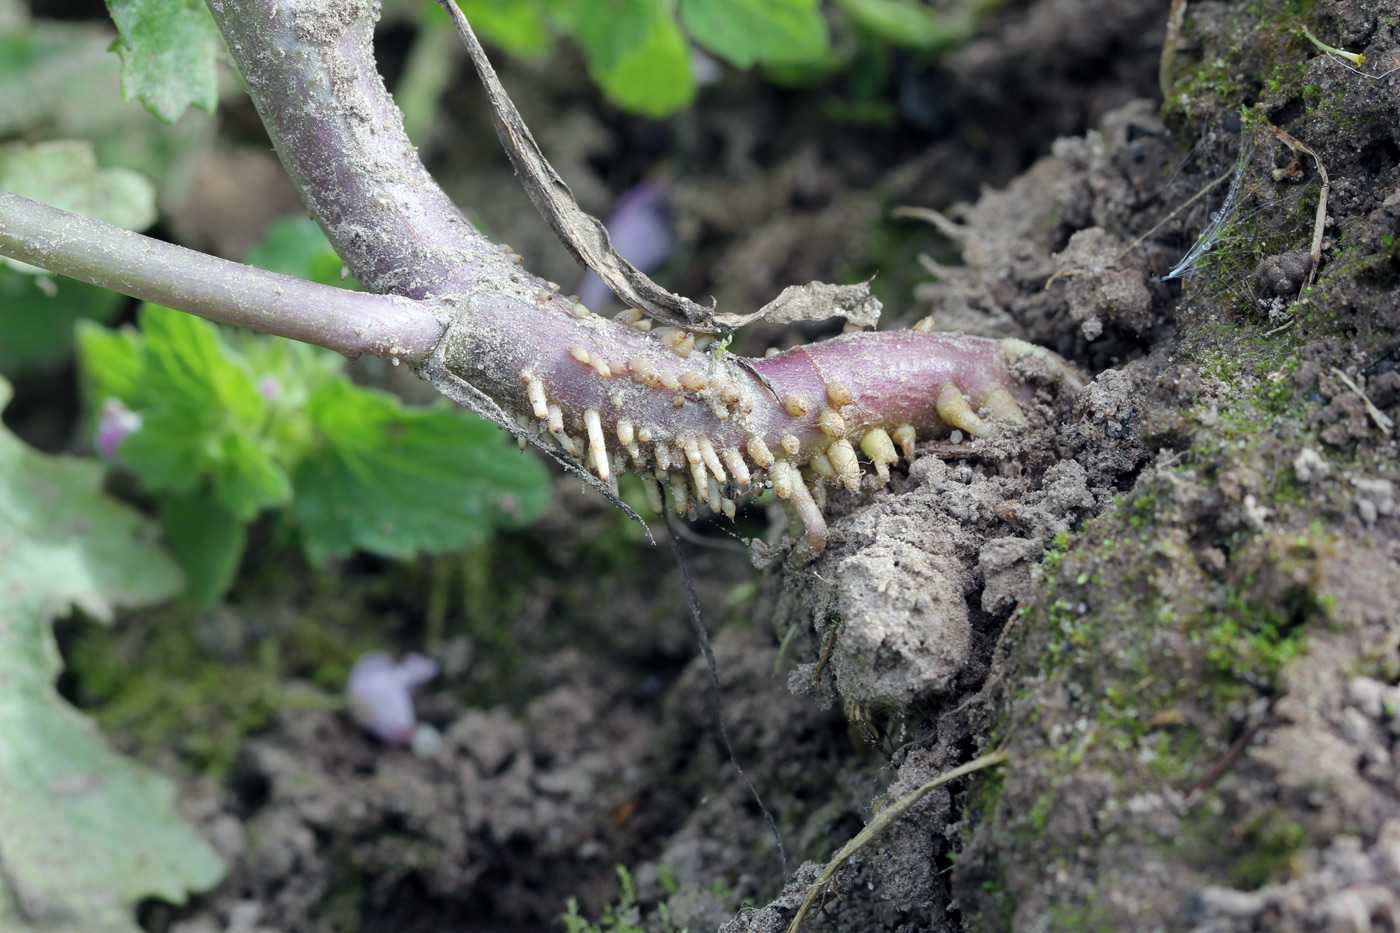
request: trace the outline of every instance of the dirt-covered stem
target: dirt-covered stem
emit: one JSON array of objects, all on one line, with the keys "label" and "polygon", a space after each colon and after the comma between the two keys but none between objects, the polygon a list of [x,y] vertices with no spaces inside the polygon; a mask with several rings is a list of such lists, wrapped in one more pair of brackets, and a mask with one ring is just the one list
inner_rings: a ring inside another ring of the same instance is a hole
[{"label": "dirt-covered stem", "polygon": [[[66,250],[29,248],[24,259],[182,309],[342,349],[351,338],[373,337],[374,352],[417,361],[420,373],[442,392],[558,456],[603,489],[628,468],[644,475],[653,507],[660,508],[658,484],[667,484],[681,512],[700,502],[733,513],[732,486],[768,485],[794,505],[815,551],[825,542],[825,525],[808,484],[829,480],[855,490],[861,483],[857,444],[884,480],[901,453],[912,459],[915,434],[957,427],[979,437],[992,431],[978,410],[997,420],[1023,420],[1020,406],[1036,394],[1015,361],[1042,353],[1021,343],[922,333],[854,334],[751,363],[705,349],[705,339],[677,330],[650,332],[650,320],[600,318],[520,266],[521,257],[488,241],[467,222],[423,167],[375,65],[372,40],[378,5],[351,0],[209,0],[211,9],[288,172],[337,251],[370,291],[398,297],[363,306],[341,293],[318,302],[312,286],[244,271],[248,287],[220,290],[235,266],[160,246],[177,261],[148,262],[139,238],[107,253],[68,236]],[[49,233],[41,222],[13,239],[45,243]],[[324,312],[314,323],[292,326],[311,308]],[[283,300],[298,287],[306,301]]]},{"label": "dirt-covered stem", "polygon": [[403,127],[402,116],[378,73],[371,42],[380,4],[351,0],[210,0],[209,7],[282,161],[308,208],[321,225],[339,254],[369,290],[414,298],[463,293],[501,273],[501,251],[472,227],[426,171]]},{"label": "dirt-covered stem", "polygon": [[334,288],[220,259],[0,191],[0,254],[83,281],[214,320],[323,346],[353,357],[363,353],[417,362],[428,356],[445,329],[428,303]]}]

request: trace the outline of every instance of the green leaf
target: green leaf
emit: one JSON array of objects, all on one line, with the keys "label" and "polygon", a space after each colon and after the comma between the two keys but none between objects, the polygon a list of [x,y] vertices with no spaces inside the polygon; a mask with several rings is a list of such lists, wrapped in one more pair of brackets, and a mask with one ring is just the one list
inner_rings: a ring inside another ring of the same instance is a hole
[{"label": "green leaf", "polygon": [[655,17],[641,43],[619,56],[608,66],[590,60],[590,73],[607,95],[622,108],[655,118],[667,116],[689,105],[694,99],[696,88],[690,64],[690,50],[675,21],[668,14]]},{"label": "green leaf", "polygon": [[86,392],[98,409],[107,398],[118,398],[130,408],[139,406],[145,397],[142,383],[144,364],[144,352],[140,336],[130,329],[114,330],[89,322],[79,322],[77,329],[77,342],[82,365]]},{"label": "green leaf", "polygon": [[519,524],[534,518],[546,504],[546,473],[535,459],[518,453],[495,426],[462,411],[441,406],[405,409],[392,395],[357,388],[342,377],[323,386],[308,402],[308,414],[325,443],[302,463],[295,474],[295,508],[306,552],[316,564],[361,549],[400,559],[420,552],[439,553],[470,547],[487,540],[498,526]]},{"label": "green leaf", "polygon": [[690,48],[664,0],[605,0],[587,5],[567,0],[551,0],[551,14],[564,30],[572,33],[586,54],[590,75],[611,100],[625,109],[658,119],[687,106],[695,96],[695,82],[690,68]]},{"label": "green leaf", "polygon": [[680,0],[680,13],[685,26],[697,42],[736,67],[747,68],[757,63],[776,64],[794,64],[821,60],[829,49],[826,24],[816,0]]},{"label": "green leaf", "polygon": [[270,271],[277,272],[332,286],[353,285],[357,284],[353,278],[341,279],[340,274],[344,264],[314,220],[303,214],[279,220],[270,225],[261,242],[251,249],[245,259],[248,264]]},{"label": "green leaf", "polygon": [[214,488],[220,501],[241,521],[250,521],[263,509],[283,504],[290,500],[292,492],[290,479],[258,441],[240,432],[223,435],[218,458],[212,465]]},{"label": "green leaf", "polygon": [[[541,4],[532,0],[461,0],[459,5],[474,30],[484,42],[493,43],[515,57],[527,57],[541,53],[548,48],[550,39]],[[442,10],[433,3],[427,6],[427,16],[444,27],[450,27],[450,21]]]},{"label": "green leaf", "polygon": [[185,496],[162,496],[157,500],[168,546],[185,572],[188,583],[186,594],[202,606],[214,606],[231,585],[246,545],[245,523],[223,505],[210,489],[203,487]]},{"label": "green leaf", "polygon": [[290,479],[262,441],[270,404],[259,390],[245,361],[226,344],[215,325],[190,315],[147,304],[140,310],[140,334],[106,338],[86,328],[79,343],[94,412],[108,396],[118,398],[142,418],[141,428],[123,441],[117,455],[154,492],[182,496],[192,494],[208,476],[224,507],[246,521],[262,509],[286,503],[292,493]]},{"label": "green leaf", "polygon": [[107,0],[107,7],[120,35],[114,46],[122,58],[122,90],[125,100],[138,99],[147,110],[164,122],[173,123],[191,105],[212,113],[217,104],[217,64],[222,51],[222,39],[202,0]]},{"label": "green leaf", "polygon": [[143,175],[124,169],[99,169],[91,143],[85,140],[59,140],[32,145],[16,144],[0,146],[0,188],[61,209],[132,230],[142,230],[154,223],[157,216],[154,187]]},{"label": "green leaf", "polygon": [[934,51],[960,43],[972,35],[976,24],[975,14],[972,7],[963,7],[953,13],[939,12],[917,0],[835,0],[837,6],[859,26],[883,40],[898,45],[926,51]]},{"label": "green leaf", "polygon": [[72,347],[75,322],[82,319],[108,320],[118,312],[126,299],[116,293],[71,279],[29,275],[0,265],[0,372],[14,373],[28,367],[50,364],[64,357]]},{"label": "green leaf", "polygon": [[[111,751],[91,723],[62,701],[53,685],[62,665],[49,622],[75,605],[100,620],[110,619],[116,607],[148,604],[170,596],[182,586],[178,569],[154,544],[155,528],[149,521],[101,493],[103,470],[98,463],[38,454],[0,428],[0,626],[0,851],[0,930],[135,933],[134,904],[147,896],[183,904],[188,891],[210,888],[224,871],[217,853],[175,814],[173,783]],[[10,396],[9,384],[0,379],[0,408]]]},{"label": "green leaf", "polygon": [[[207,150],[215,139],[215,121],[202,114],[196,119],[183,119],[173,128],[151,119],[140,105],[121,103],[122,61],[111,52],[113,33],[109,21],[57,21],[35,18],[21,24],[0,25],[0,136],[12,138],[93,140],[101,165],[136,170],[152,181],[163,194],[183,201],[190,177],[188,169],[199,150]],[[45,4],[18,4],[42,9]]]},{"label": "green leaf", "polygon": [[603,69],[615,68],[622,59],[645,42],[655,20],[668,15],[657,0],[594,0],[585,4],[572,0],[550,0],[551,14],[561,29],[573,35],[588,57],[590,66]]}]

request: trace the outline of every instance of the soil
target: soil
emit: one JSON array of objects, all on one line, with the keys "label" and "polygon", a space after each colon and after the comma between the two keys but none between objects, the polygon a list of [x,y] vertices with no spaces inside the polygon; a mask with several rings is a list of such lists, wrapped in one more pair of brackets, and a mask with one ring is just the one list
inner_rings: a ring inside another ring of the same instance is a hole
[{"label": "soil", "polygon": [[[783,834],[790,879],[765,820],[724,748],[706,661],[694,652],[680,570],[597,497],[561,477],[555,513],[484,555],[393,568],[365,561],[297,586],[256,560],[222,616],[183,619],[218,664],[252,663],[258,638],[305,639],[300,619],[445,659],[420,708],[445,738],[433,757],[379,744],[355,728],[311,659],[205,777],[187,779],[187,809],[230,860],[229,880],[185,909],[147,905],[146,927],[171,933],[558,929],[569,897],[591,918],[620,897],[616,864],[633,878],[639,930],[783,931],[816,870],[880,808],[981,753],[1002,748],[1009,763],[937,789],[835,876],[812,927],[847,931],[1082,930],[1394,930],[1400,927],[1400,530],[1394,421],[1400,418],[1400,24],[1381,0],[1192,4],[1166,53],[1162,3],[1037,0],[1005,10],[937,66],[898,60],[890,87],[924,95],[889,128],[833,126],[824,110],[840,87],[790,93],[730,76],[667,127],[587,108],[577,62],[503,66],[503,79],[585,208],[595,210],[644,176],[671,186],[682,242],[661,281],[732,308],[760,306],[790,282],[877,276],[889,327],[929,316],[936,327],[1033,340],[1066,355],[1091,379],[1078,395],[1041,396],[1028,426],[985,441],[929,441],[887,487],[828,495],[829,547],[810,565],[788,557],[783,516],[752,506],[739,522],[688,528],[690,570],[711,628],[728,741]],[[463,81],[429,162],[450,193],[545,277],[572,282],[573,265],[511,184],[471,85]],[[200,242],[239,244],[239,232],[200,233],[223,213],[207,196],[171,224]],[[141,746],[130,726],[117,737],[180,774],[194,769],[179,740]],[[745,334],[750,353],[814,336],[811,327]],[[1215,241],[1184,278],[1164,279],[1215,219]],[[1329,185],[1320,264],[1311,262],[1323,168]],[[1368,60],[1359,69],[1311,44],[1297,26]],[[903,203],[945,212],[935,225],[889,217]],[[362,378],[400,386],[401,372],[364,368]],[[126,622],[138,634],[171,620],[152,614]]]}]

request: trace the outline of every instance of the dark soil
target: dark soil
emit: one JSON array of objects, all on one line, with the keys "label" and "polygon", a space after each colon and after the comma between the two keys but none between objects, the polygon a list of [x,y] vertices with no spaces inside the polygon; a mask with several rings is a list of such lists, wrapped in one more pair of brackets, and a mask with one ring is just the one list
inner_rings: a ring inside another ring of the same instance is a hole
[{"label": "dark soil", "polygon": [[[673,185],[683,247],[661,278],[670,288],[754,308],[794,281],[878,276],[891,326],[930,316],[938,328],[1031,339],[1063,353],[1093,378],[1077,397],[1043,396],[1027,429],[985,442],[933,442],[885,488],[829,496],[830,546],[815,564],[784,563],[782,518],[750,510],[740,531],[768,539],[752,559],[720,525],[694,528],[710,546],[687,548],[711,628],[730,741],[781,829],[799,883],[884,805],[982,752],[1005,748],[1009,764],[937,790],[839,874],[812,923],[833,930],[1395,930],[1400,922],[1400,778],[1395,761],[1400,688],[1400,528],[1395,441],[1384,420],[1400,418],[1400,96],[1400,24],[1380,0],[1193,4],[1159,74],[1166,10],[1148,1],[1037,0],[1006,11],[932,72],[905,61],[894,78],[935,92],[937,120],[913,113],[887,130],[832,125],[821,110],[834,89],[796,94],[730,78],[664,128],[582,108],[577,65],[503,68],[505,81],[584,207],[602,212],[615,192],[657,171]],[[191,782],[188,806],[234,866],[226,884],[181,912],[151,905],[148,927],[174,931],[555,930],[569,896],[591,917],[620,896],[614,865],[631,869],[644,930],[785,930],[803,886],[786,891],[773,838],[720,740],[707,666],[694,652],[678,570],[596,498],[563,479],[556,514],[457,578],[454,564],[349,568],[348,597],[378,592],[384,639],[457,657],[424,696],[423,713],[446,737],[431,759],[377,744],[325,703],[282,703],[217,778]],[[431,164],[450,192],[543,275],[565,283],[576,274],[495,156],[476,92],[464,81]],[[1238,178],[1214,245],[1185,280],[1162,281],[1221,207]],[[281,593],[282,614],[304,617],[338,604],[320,585]],[[1320,263],[1306,288],[1322,163],[1331,182]],[[1299,22],[1336,47],[1367,54],[1360,74],[1302,37]],[[901,203],[947,211],[936,227],[888,216]],[[176,216],[190,239],[220,208],[206,203]],[[753,351],[805,336],[772,330],[746,336]],[[234,620],[267,597],[245,582]],[[1275,125],[1315,152],[1288,148],[1262,126]]]}]

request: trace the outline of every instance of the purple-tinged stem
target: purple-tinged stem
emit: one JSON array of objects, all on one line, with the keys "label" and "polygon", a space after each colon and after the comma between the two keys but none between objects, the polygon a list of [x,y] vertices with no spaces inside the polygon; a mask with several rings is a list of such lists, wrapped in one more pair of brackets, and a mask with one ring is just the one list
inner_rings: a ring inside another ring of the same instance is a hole
[{"label": "purple-tinged stem", "polygon": [[519,258],[490,243],[468,224],[423,168],[374,64],[371,39],[378,6],[357,0],[210,0],[210,6],[289,173],[338,252],[368,289],[398,298],[341,292],[223,262],[8,196],[0,205],[0,251],[60,272],[220,320],[355,352],[374,352],[414,361],[438,390],[545,448],[604,490],[624,468],[643,474],[654,506],[664,483],[682,512],[703,501],[732,512],[733,486],[771,485],[800,515],[813,551],[825,543],[825,526],[813,492],[826,480],[854,489],[861,483],[857,446],[884,480],[900,453],[912,457],[915,436],[955,428],[984,437],[998,420],[1016,422],[1040,379],[1076,386],[1078,381],[1062,360],[1021,342],[913,332],[854,334],[751,363],[702,348],[694,335],[669,328],[650,333],[650,321],[601,318],[518,266]]},{"label": "purple-tinged stem", "polygon": [[53,208],[0,190],[0,254],[80,280],[217,321],[316,344],[353,357],[365,353],[416,363],[428,357],[446,328],[429,304],[391,296],[374,295],[321,285],[217,258]]},{"label": "purple-tinged stem", "polygon": [[473,228],[427,172],[403,128],[402,117],[376,69],[372,41],[380,4],[354,0],[210,0],[209,6],[282,161],[303,200],[345,262],[369,291],[415,297],[462,294],[512,268],[511,259]]}]

